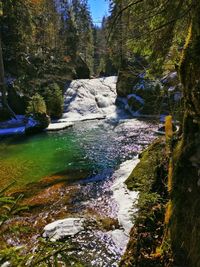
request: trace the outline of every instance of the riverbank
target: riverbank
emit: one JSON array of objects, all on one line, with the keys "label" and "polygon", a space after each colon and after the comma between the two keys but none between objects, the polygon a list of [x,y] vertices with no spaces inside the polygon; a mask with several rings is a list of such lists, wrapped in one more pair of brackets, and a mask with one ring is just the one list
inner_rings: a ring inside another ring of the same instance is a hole
[{"label": "riverbank", "polygon": [[169,198],[167,188],[168,166],[169,160],[166,154],[165,147],[165,140],[161,138],[157,140],[140,154],[140,162],[133,170],[131,174],[126,181],[127,187],[132,190],[138,190],[139,192],[138,204],[137,205],[138,211],[136,216],[134,216],[135,222],[130,234],[130,239],[125,253],[120,263],[120,267],[129,267],[136,266],[153,267],[172,266],[172,257],[170,248],[170,244],[166,244],[168,239],[164,238],[166,231],[166,221],[167,219],[166,208]]}]

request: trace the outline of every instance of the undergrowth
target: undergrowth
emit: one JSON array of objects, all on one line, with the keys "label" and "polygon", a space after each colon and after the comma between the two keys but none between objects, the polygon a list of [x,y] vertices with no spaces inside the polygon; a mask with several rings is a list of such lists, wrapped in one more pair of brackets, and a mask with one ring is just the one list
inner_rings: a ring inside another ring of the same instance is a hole
[{"label": "undergrowth", "polygon": [[63,263],[67,266],[83,267],[84,265],[76,258],[69,253],[77,249],[71,245],[67,242],[52,242],[39,237],[35,246],[36,247],[28,248],[28,244],[23,246],[19,245],[19,246],[10,245],[7,241],[8,236],[13,234],[17,236],[29,233],[29,232],[33,230],[28,227],[17,225],[9,225],[9,222],[17,216],[20,216],[20,213],[28,209],[28,207],[20,205],[20,201],[23,197],[23,195],[20,195],[16,198],[11,196],[7,196],[6,191],[14,184],[11,184],[6,187],[0,191],[0,254],[0,266],[13,267],[47,267],[51,266],[54,267],[63,266]]}]

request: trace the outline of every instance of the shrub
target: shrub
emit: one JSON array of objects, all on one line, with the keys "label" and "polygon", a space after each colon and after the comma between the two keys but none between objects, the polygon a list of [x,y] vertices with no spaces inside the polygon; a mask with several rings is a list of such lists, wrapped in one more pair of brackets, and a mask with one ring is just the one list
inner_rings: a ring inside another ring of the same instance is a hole
[{"label": "shrub", "polygon": [[61,117],[63,112],[64,102],[64,100],[62,92],[60,88],[57,83],[51,83],[45,90],[45,99],[47,108],[47,112],[49,116],[56,119]]},{"label": "shrub", "polygon": [[46,105],[44,100],[42,96],[37,93],[33,96],[32,96],[29,102],[27,107],[26,112],[28,115],[33,114],[31,115],[42,114],[46,114],[47,110],[46,109]]}]

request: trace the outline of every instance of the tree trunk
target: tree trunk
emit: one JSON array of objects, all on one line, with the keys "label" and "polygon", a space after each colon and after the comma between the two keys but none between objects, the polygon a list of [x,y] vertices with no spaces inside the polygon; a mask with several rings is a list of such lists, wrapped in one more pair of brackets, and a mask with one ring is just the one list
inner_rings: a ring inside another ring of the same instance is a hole
[{"label": "tree trunk", "polygon": [[175,171],[174,171],[172,196],[173,206],[173,212],[171,224],[171,235],[172,243],[175,253],[175,258],[177,266],[200,267],[200,15],[200,5],[199,0],[197,0],[196,5],[192,13],[193,15],[187,38],[182,57],[180,68],[180,77],[184,89],[183,91],[185,103],[183,130],[182,138],[174,152]]},{"label": "tree trunk", "polygon": [[12,117],[16,118],[16,116],[14,112],[12,110],[8,104],[6,94],[5,77],[4,68],[2,52],[1,41],[1,35],[0,38],[0,91],[2,95],[2,104],[3,106],[8,112],[11,116]]}]

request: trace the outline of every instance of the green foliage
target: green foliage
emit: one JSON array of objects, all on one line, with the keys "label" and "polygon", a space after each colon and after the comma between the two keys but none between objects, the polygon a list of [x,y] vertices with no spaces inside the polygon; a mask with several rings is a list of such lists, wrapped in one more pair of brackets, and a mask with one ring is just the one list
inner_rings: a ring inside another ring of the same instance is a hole
[{"label": "green foliage", "polygon": [[140,156],[141,160],[140,164],[137,165],[132,172],[126,181],[127,187],[131,190],[136,189],[140,191],[149,192],[151,188],[153,182],[158,173],[162,170],[162,164],[159,159],[163,157],[164,150],[165,148],[165,144],[162,140],[162,139],[156,141],[150,146],[145,150],[144,150]]},{"label": "green foliage", "polygon": [[76,258],[70,255],[69,252],[73,251],[75,248],[71,246],[68,242],[52,242],[39,238],[36,243],[34,248],[27,248],[30,246],[20,246],[16,247],[11,245],[8,245],[6,241],[9,235],[16,234],[14,235],[18,236],[30,233],[33,229],[31,227],[11,223],[10,225],[8,220],[12,219],[14,220],[16,215],[20,216],[20,213],[28,210],[28,207],[22,206],[19,201],[22,199],[23,195],[16,197],[7,196],[6,192],[13,184],[13,183],[3,188],[0,192],[0,229],[1,239],[0,243],[1,247],[0,252],[0,264],[1,266],[7,262],[9,263],[9,266],[16,266],[21,267],[25,266],[30,267],[38,267],[59,266],[64,263],[68,266],[84,267],[84,265]]},{"label": "green foliage", "polygon": [[20,255],[20,253],[19,253],[22,248],[11,247],[9,248],[5,248],[1,250],[0,251],[0,264],[2,265],[7,262],[10,262],[8,263],[12,265],[10,266],[17,266],[21,267],[24,266],[20,263],[23,262],[24,256]]},{"label": "green foliage", "polygon": [[51,84],[43,90],[45,90],[45,100],[47,108],[47,114],[53,118],[60,118],[62,115],[63,111],[64,101],[63,94],[58,84],[55,83]]},{"label": "green foliage", "polygon": [[42,96],[37,93],[33,96],[32,96],[30,100],[27,108],[26,113],[30,115],[31,114],[35,115],[36,114],[42,114],[46,113],[46,105],[44,100]]},{"label": "green foliage", "polygon": [[15,197],[5,195],[5,193],[13,184],[12,182],[11,184],[7,186],[0,191],[0,226],[1,228],[4,223],[4,222],[12,216],[20,212],[20,211],[27,210],[27,207],[25,206],[21,206],[19,203],[20,201],[23,197],[23,195],[19,195],[17,198],[13,198]]},{"label": "green foliage", "polygon": [[[149,66],[150,72],[156,75],[161,74],[163,69],[171,69],[175,66],[169,66],[169,62],[173,60],[173,55],[171,48],[178,53],[178,58],[180,58],[180,49],[183,45],[184,41],[184,37],[186,33],[190,14],[188,11],[190,8],[190,1],[167,1],[163,0],[159,1],[150,1],[146,0],[142,1],[131,1],[111,0],[111,15],[108,22],[109,28],[110,46],[112,50],[112,56],[117,65],[120,66],[120,61],[136,54],[142,55],[147,59],[150,64]],[[176,56],[176,63],[177,61],[177,54]]]}]

